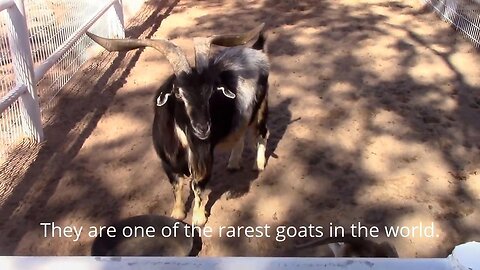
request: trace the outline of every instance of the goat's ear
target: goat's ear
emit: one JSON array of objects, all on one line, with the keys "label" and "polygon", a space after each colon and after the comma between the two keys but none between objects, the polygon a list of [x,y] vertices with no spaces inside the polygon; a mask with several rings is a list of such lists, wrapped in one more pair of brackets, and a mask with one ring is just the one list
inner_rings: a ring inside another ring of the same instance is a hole
[{"label": "goat's ear", "polygon": [[227,88],[222,86],[220,86],[216,88],[217,90],[222,91],[223,94],[227,97],[231,99],[234,99],[236,96],[236,94],[231,91]]},{"label": "goat's ear", "polygon": [[156,100],[156,106],[162,106],[166,104],[170,95],[173,93],[169,92],[160,92]]}]

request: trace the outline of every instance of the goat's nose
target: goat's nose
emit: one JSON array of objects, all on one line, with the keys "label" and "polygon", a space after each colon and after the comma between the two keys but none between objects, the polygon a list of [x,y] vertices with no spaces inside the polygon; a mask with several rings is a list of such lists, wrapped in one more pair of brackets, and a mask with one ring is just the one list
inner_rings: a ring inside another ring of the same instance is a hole
[{"label": "goat's nose", "polygon": [[204,124],[195,124],[194,129],[198,132],[201,137],[205,138],[209,136],[210,132],[210,124],[208,123]]}]

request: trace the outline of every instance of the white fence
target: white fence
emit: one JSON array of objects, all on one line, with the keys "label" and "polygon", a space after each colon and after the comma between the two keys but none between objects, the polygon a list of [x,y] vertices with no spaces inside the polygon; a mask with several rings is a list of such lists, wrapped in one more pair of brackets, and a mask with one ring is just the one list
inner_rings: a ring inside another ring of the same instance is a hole
[{"label": "white fence", "polygon": [[27,139],[38,143],[44,139],[42,124],[47,121],[46,116],[54,113],[55,98],[62,88],[79,68],[91,55],[88,50],[94,43],[84,34],[87,29],[100,35],[113,38],[124,38],[123,12],[121,0],[0,0],[0,163],[10,149],[23,140]]},{"label": "white fence", "polygon": [[453,26],[473,42],[476,47],[480,46],[480,0],[423,0],[423,2],[431,6],[437,14],[439,14],[442,18]]},{"label": "white fence", "polygon": [[382,258],[321,258],[241,257],[206,257],[202,258],[186,257],[59,257],[0,257],[0,264],[3,270],[46,270],[63,269],[86,270],[191,270],[242,270],[246,269],[263,270],[382,270],[480,270],[480,261],[477,256],[480,252],[480,243],[470,242],[456,247],[448,258],[414,259]]}]

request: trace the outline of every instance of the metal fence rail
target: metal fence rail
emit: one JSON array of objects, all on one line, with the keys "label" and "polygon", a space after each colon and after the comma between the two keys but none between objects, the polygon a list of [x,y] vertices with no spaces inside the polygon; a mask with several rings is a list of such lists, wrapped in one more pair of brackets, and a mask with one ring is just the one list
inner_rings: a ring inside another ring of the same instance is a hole
[{"label": "metal fence rail", "polygon": [[43,140],[43,133],[42,124],[47,121],[46,116],[54,113],[55,107],[55,98],[62,88],[86,60],[92,56],[89,50],[94,43],[83,34],[87,29],[100,35],[113,38],[119,38],[124,37],[123,15],[121,0],[4,0],[0,0],[0,163],[9,150],[24,139],[30,139],[37,142]]},{"label": "metal fence rail", "polygon": [[423,0],[423,2],[431,6],[437,14],[438,14],[446,21],[451,24],[475,44],[476,47],[480,46],[480,0]]},{"label": "metal fence rail", "polygon": [[0,264],[3,270],[26,270],[49,269],[62,269],[74,266],[74,269],[83,270],[97,269],[108,270],[154,270],[158,269],[167,270],[242,270],[247,269],[270,270],[303,270],[307,269],[324,270],[382,270],[386,269],[393,270],[424,270],[428,269],[443,270],[480,270],[480,263],[477,258],[480,251],[480,242],[469,242],[455,247],[451,254],[446,258],[361,258],[293,257],[133,257],[90,257],[86,256],[68,257],[19,257],[0,257]]}]

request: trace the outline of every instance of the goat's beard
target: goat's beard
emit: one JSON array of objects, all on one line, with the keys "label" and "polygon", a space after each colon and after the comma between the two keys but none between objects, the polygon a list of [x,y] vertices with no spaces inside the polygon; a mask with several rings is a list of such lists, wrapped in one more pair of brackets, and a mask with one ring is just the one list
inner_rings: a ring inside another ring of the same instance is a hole
[{"label": "goat's beard", "polygon": [[188,158],[189,162],[188,162],[191,175],[193,180],[201,180],[209,177],[211,170],[213,158],[212,156],[211,145],[210,143],[196,138],[197,139],[190,140],[190,145],[189,149]]}]

